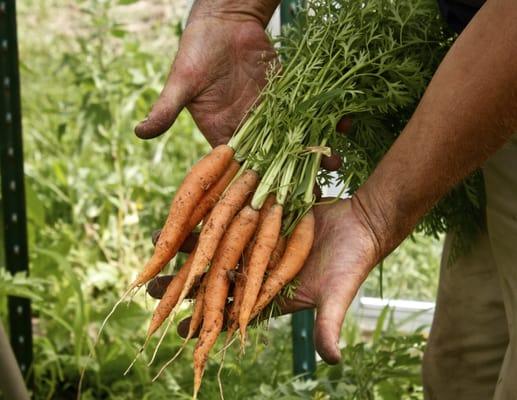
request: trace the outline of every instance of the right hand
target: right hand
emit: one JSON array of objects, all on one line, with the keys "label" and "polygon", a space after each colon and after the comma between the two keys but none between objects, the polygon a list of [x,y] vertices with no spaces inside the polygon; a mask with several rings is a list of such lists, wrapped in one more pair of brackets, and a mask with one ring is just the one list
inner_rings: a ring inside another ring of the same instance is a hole
[{"label": "right hand", "polygon": [[198,127],[213,147],[228,141],[265,84],[265,76],[268,65],[276,57],[276,53],[265,32],[262,21],[250,15],[235,13],[218,13],[196,9],[191,16],[180,40],[179,49],[164,88],[146,119],[138,124],[135,130],[136,135],[146,139],[155,137],[166,131],[173,123],[182,109],[187,107]]}]

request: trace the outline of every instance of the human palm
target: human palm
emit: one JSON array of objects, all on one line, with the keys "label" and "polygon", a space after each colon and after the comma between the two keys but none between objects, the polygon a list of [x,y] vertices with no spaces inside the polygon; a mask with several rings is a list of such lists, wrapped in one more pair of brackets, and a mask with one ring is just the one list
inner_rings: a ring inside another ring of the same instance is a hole
[{"label": "human palm", "polygon": [[316,347],[321,357],[328,363],[337,363],[341,357],[338,343],[342,324],[346,313],[359,288],[378,261],[379,256],[372,233],[369,229],[360,206],[356,199],[348,200],[332,199],[330,203],[318,205],[313,208],[315,216],[315,239],[309,257],[297,277],[297,288],[293,298],[280,305],[284,314],[314,307],[317,311],[314,334]]},{"label": "human palm", "polygon": [[181,110],[185,107],[190,111],[197,125],[212,146],[227,142],[247,111],[254,102],[265,83],[265,74],[269,64],[275,57],[275,52],[260,22],[252,19],[240,21],[214,16],[200,17],[189,22],[182,36],[179,49],[162,93],[146,119],[137,126],[135,131],[138,136],[144,138],[152,138],[166,131],[172,124]]},{"label": "human palm", "polygon": [[[302,310],[315,308],[317,312],[315,327],[315,345],[322,359],[329,363],[337,363],[341,356],[338,345],[341,328],[345,315],[360,286],[380,258],[374,237],[366,222],[362,208],[357,200],[324,199],[322,204],[313,207],[315,218],[315,239],[309,256],[304,266],[296,278],[297,286],[293,298],[280,302],[281,313],[290,313]],[[154,297],[161,297],[172,277],[166,276],[154,279],[148,287],[149,293]],[[183,337],[187,335],[189,319],[179,323],[178,330]],[[190,239],[183,251],[192,251],[195,242]]]}]

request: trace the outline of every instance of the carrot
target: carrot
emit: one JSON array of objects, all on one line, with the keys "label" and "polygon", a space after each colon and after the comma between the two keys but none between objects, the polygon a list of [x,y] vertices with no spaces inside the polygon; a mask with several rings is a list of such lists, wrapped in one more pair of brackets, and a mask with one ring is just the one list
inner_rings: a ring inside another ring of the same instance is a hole
[{"label": "carrot", "polygon": [[[267,215],[271,207],[275,204],[276,200],[275,195],[269,194],[264,203],[260,209],[259,219],[258,226],[260,226]],[[256,241],[258,232],[256,232],[246,247],[243,258],[247,261],[250,259],[251,252]]]},{"label": "carrot", "polygon": [[281,228],[283,207],[279,204],[273,204],[267,213],[258,229],[256,236],[256,240],[251,253],[247,271],[247,280],[240,309],[239,318],[239,327],[241,335],[241,344],[244,343],[246,328],[249,322],[249,318],[263,282],[263,278],[272,253],[277,243]]},{"label": "carrot", "polygon": [[280,260],[285,250],[286,244],[287,242],[285,237],[281,235],[278,239],[277,243],[270,257],[269,264],[268,262],[267,270],[271,270],[274,269]]},{"label": "carrot", "polygon": [[206,275],[202,281],[195,299],[194,308],[192,313],[187,336],[185,339],[187,342],[195,334],[201,324],[203,316],[204,300],[205,300],[207,280],[208,280]]},{"label": "carrot", "polygon": [[178,300],[178,305],[184,299],[191,289],[193,284],[201,275],[212,259],[221,239],[224,235],[227,227],[246,201],[249,195],[255,188],[258,182],[258,177],[257,173],[251,170],[246,170],[242,175],[233,182],[213,209],[207,222],[204,224],[198,240],[198,249],[194,257],[190,271],[182,291]]},{"label": "carrot", "polygon": [[157,275],[176,253],[183,240],[190,231],[188,228],[191,215],[208,189],[223,175],[234,154],[234,150],[226,145],[220,145],[215,148],[192,167],[180,186],[171,204],[169,213],[157,243],[152,257],[130,287],[133,288],[141,286]]},{"label": "carrot", "polygon": [[296,276],[303,266],[311,250],[314,238],[314,227],[315,223],[313,211],[311,209],[300,221],[293,231],[287,242],[285,251],[277,266],[271,272],[262,286],[256,302],[251,313],[250,319],[255,318],[273,299],[281,290],[288,283]]},{"label": "carrot", "polygon": [[195,208],[192,213],[186,235],[190,233],[208,213],[220,199],[221,195],[230,183],[237,173],[240,167],[239,163],[233,159],[227,167],[227,169],[217,182],[207,191],[200,202]]},{"label": "carrot", "polygon": [[[257,233],[256,231],[252,238],[246,246],[242,259],[242,264],[239,268],[233,292],[233,300],[230,306],[227,327],[227,337],[225,345],[228,344],[238,327],[240,309],[244,293],[247,278],[246,277],[247,265],[249,261],[252,249],[257,237]],[[259,216],[258,226],[260,226],[272,205],[275,203],[275,196],[271,194],[267,197],[260,211]]]},{"label": "carrot", "polygon": [[234,219],[221,240],[208,273],[208,279],[206,289],[207,296],[205,297],[202,328],[194,352],[194,399],[197,395],[208,357],[208,355],[223,327],[224,317],[224,311],[230,285],[230,280],[228,276],[228,271],[235,269],[245,247],[256,229],[258,222],[259,212],[246,205]]},{"label": "carrot", "polygon": [[190,270],[195,251],[195,249],[190,255],[169,284],[164,294],[155,309],[148,328],[146,342],[150,336],[151,337],[156,330],[162,325],[163,321],[167,318],[177,302],[185,281]]},{"label": "carrot", "polygon": [[[202,281],[197,292],[195,300],[194,307],[189,325],[189,331],[182,344],[175,354],[161,367],[159,371],[152,380],[154,382],[163,372],[170,364],[174,362],[176,358],[180,355],[190,340],[196,332],[201,324],[203,316],[203,310],[204,300],[206,289],[207,276],[205,276]],[[153,359],[154,359],[157,349],[153,355]]]},{"label": "carrot", "polygon": [[246,283],[246,272],[247,268],[246,264],[246,260],[244,260],[244,264],[239,267],[236,277],[233,292],[233,300],[229,308],[226,338],[225,346],[229,343],[238,326],[240,306],[241,306],[244,290]]}]

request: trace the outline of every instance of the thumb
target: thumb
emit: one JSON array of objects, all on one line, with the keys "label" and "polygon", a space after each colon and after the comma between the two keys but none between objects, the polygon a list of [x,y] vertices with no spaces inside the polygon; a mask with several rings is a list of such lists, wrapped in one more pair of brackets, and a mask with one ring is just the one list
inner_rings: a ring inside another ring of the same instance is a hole
[{"label": "thumb", "polygon": [[175,66],[173,64],[165,85],[158,99],[153,106],[148,116],[135,127],[135,134],[142,139],[148,139],[153,138],[163,133],[170,128],[181,111],[191,99],[193,95],[191,80],[176,72]]},{"label": "thumb", "polygon": [[331,290],[328,290],[326,296],[318,303],[316,320],[314,330],[314,339],[317,352],[326,363],[330,364],[337,364],[341,359],[341,352],[339,346],[340,333],[346,312],[357,292],[358,286],[347,283],[341,283]]}]

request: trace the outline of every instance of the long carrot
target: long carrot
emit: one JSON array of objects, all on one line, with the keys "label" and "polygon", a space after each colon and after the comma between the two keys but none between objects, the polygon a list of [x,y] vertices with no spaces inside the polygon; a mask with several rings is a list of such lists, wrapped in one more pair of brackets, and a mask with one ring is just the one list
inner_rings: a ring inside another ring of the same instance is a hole
[{"label": "long carrot", "polygon": [[136,279],[129,287],[133,288],[138,287],[146,283],[160,272],[175,254],[184,239],[184,235],[188,234],[191,215],[207,190],[222,176],[232,159],[234,152],[232,148],[226,145],[219,145],[194,165],[186,176],[175,195],[171,205],[169,213],[152,256]]},{"label": "long carrot", "polygon": [[237,272],[233,290],[233,300],[229,308],[228,317],[227,330],[226,337],[225,346],[229,343],[233,335],[238,327],[239,318],[239,314],[245,287],[246,283],[246,259],[244,262],[239,268]]},{"label": "long carrot", "polygon": [[315,223],[313,211],[311,209],[300,221],[293,231],[287,242],[285,251],[279,263],[269,274],[261,289],[256,302],[251,313],[250,319],[255,318],[273,299],[287,283],[294,279],[303,266],[311,250],[314,238],[314,227]]},{"label": "long carrot", "polygon": [[197,331],[202,322],[203,316],[204,300],[206,291],[207,275],[205,275],[199,287],[198,291],[196,295],[194,306],[189,325],[188,333],[179,349],[177,351],[160,369],[158,373],[155,376],[152,381],[155,381],[169,365],[175,361],[175,360],[181,353],[189,341]]},{"label": "long carrot", "polygon": [[201,221],[220,199],[221,195],[231,182],[237,173],[240,167],[239,162],[232,160],[224,173],[216,183],[209,189],[195,208],[192,213],[186,235],[188,235]]},{"label": "long carrot", "polygon": [[[258,226],[260,227],[263,221],[266,217],[270,209],[276,202],[275,194],[269,194],[264,202],[264,203],[260,209],[259,219]],[[246,247],[243,257],[245,261],[248,261],[251,255],[251,252],[256,241],[258,232],[256,232]]]},{"label": "long carrot", "polygon": [[269,264],[268,262],[267,270],[271,270],[275,268],[284,253],[287,241],[285,237],[286,236],[280,236],[270,257]]},{"label": "long carrot", "polygon": [[185,339],[187,342],[196,333],[201,324],[203,316],[204,302],[205,301],[206,289],[208,278],[209,277],[205,276],[201,283],[196,296],[194,306],[189,325],[189,328],[187,336]]},{"label": "long carrot", "polygon": [[191,289],[193,284],[201,275],[212,259],[221,239],[224,235],[227,228],[236,214],[243,206],[250,194],[255,188],[258,182],[258,177],[257,173],[251,170],[246,170],[242,175],[233,182],[213,209],[206,223],[204,224],[198,240],[198,248],[195,254],[190,271],[182,291],[178,300],[178,304],[182,302]]},{"label": "long carrot", "polygon": [[233,220],[220,242],[209,271],[204,306],[202,328],[194,352],[194,398],[197,396],[209,353],[223,327],[224,317],[224,311],[230,285],[228,271],[235,269],[245,247],[256,229],[258,222],[259,212],[249,206],[245,206]]},{"label": "long carrot", "polygon": [[[247,265],[249,261],[252,249],[257,237],[257,230],[252,238],[246,246],[242,259],[242,266],[240,264],[233,291],[233,300],[229,308],[227,330],[227,337],[225,346],[229,343],[239,324],[239,314],[247,278],[246,277]],[[276,200],[274,194],[269,194],[260,210],[258,225],[260,227],[263,221]]]},{"label": "long carrot", "polygon": [[167,287],[167,288],[161,299],[155,309],[148,328],[146,341],[160,327],[163,322],[169,315],[172,310],[177,303],[178,299],[188,275],[194,257],[195,251],[193,251],[179,270]]},{"label": "long carrot", "polygon": [[263,281],[264,275],[272,253],[277,243],[281,228],[283,207],[279,204],[274,204],[267,213],[259,227],[256,236],[256,241],[252,250],[246,274],[247,279],[239,314],[239,327],[241,335],[241,344],[244,343],[246,328],[248,324],[250,315],[254,306]]}]

